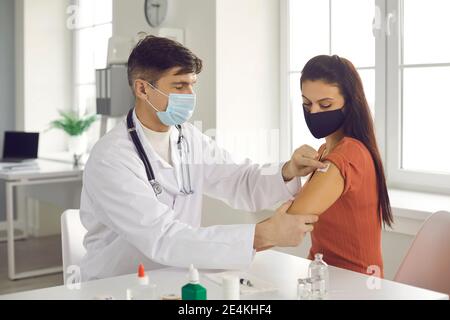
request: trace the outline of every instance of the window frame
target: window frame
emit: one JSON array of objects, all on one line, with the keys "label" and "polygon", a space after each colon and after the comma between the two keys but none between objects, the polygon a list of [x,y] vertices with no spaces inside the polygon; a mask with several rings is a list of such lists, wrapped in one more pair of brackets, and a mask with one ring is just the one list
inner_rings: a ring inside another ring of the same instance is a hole
[{"label": "window frame", "polygon": [[[95,78],[94,76],[93,81],[87,82],[78,82],[79,74],[78,56],[79,40],[79,33],[84,30],[91,30],[92,32],[98,27],[109,25],[111,26],[111,31],[113,28],[113,15],[111,15],[111,20],[106,22],[96,23],[94,20],[92,24],[80,26],[76,23],[72,31],[72,68],[73,72],[72,83],[72,101],[74,110],[72,111],[80,112],[77,99],[78,99],[78,91],[80,87],[96,86]],[[72,0],[74,5],[78,7],[79,5],[79,0]],[[77,22],[81,19],[77,16]],[[113,0],[111,0],[111,5],[113,5]],[[85,110],[86,113],[89,110]],[[95,69],[93,72],[95,73]],[[93,91],[96,92],[96,90]]]}]

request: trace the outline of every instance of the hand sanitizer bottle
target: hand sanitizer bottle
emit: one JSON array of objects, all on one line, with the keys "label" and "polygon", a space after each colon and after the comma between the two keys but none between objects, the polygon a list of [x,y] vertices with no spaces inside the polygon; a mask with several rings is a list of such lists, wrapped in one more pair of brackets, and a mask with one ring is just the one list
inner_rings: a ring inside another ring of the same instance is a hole
[{"label": "hand sanitizer bottle", "polygon": [[199,274],[197,268],[196,270],[192,264],[190,265],[189,274],[189,283],[182,287],[182,300],[206,300],[207,298],[207,293],[206,289],[202,286],[200,285],[199,280]]},{"label": "hand sanitizer bottle", "polygon": [[148,276],[145,271],[143,264],[140,264],[138,268],[137,285],[127,289],[127,300],[156,300],[156,284],[150,284]]},{"label": "hand sanitizer bottle", "polygon": [[311,291],[312,299],[325,299],[329,289],[329,275],[328,266],[323,259],[323,254],[319,253],[315,255],[315,260],[310,263],[309,270],[309,277],[312,283],[311,287]]}]

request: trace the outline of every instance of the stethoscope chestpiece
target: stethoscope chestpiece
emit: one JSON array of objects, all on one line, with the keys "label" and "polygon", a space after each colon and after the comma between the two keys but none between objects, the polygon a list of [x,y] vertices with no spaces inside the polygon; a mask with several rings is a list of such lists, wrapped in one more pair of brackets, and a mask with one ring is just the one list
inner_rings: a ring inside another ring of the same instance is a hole
[{"label": "stethoscope chestpiece", "polygon": [[162,192],[162,186],[155,180],[151,180],[150,183],[156,195],[160,195]]}]

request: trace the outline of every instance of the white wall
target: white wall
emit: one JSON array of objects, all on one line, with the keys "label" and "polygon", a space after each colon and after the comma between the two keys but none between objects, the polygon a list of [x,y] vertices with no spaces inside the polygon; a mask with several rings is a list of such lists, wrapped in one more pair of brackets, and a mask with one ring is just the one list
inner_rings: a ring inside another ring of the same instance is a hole
[{"label": "white wall", "polygon": [[[220,145],[232,153],[242,157],[247,157],[256,162],[264,163],[274,160],[272,156],[279,154],[278,145],[265,144],[269,139],[273,129],[277,130],[279,126],[279,16],[279,7],[278,0],[248,0],[244,1],[234,0],[216,0],[216,29],[217,63],[216,73],[217,85],[216,107],[217,119],[217,140]],[[263,219],[272,213],[264,212],[253,214],[231,209],[219,201],[204,197],[203,225],[242,223],[254,223]]]},{"label": "white wall", "polygon": [[[203,130],[216,127],[216,110],[215,106],[216,96],[216,57],[215,34],[215,11],[216,5],[215,0],[171,0],[169,3],[169,9],[167,18],[161,27],[174,28],[182,28],[185,32],[185,45],[203,60],[204,64],[204,69],[200,76],[196,89],[198,100],[197,109],[192,121],[202,120],[203,124]],[[135,37],[138,32],[143,31],[152,34],[157,34],[157,30],[150,27],[145,20],[144,9],[144,0],[114,0],[113,5],[113,35],[118,36],[131,37]]]},{"label": "white wall", "polygon": [[274,137],[275,143],[270,144],[270,137],[278,134],[279,124],[279,106],[280,102],[279,87],[280,62],[279,53],[279,0],[248,0],[244,1],[236,0],[217,0],[216,16],[217,32],[217,118],[218,142],[233,153],[248,157],[257,162],[267,162],[276,161],[279,153],[278,136]]},{"label": "white wall", "polygon": [[16,65],[16,71],[18,75],[17,88],[17,115],[16,123],[18,129],[29,131],[41,131],[40,148],[40,153],[63,151],[66,149],[66,139],[63,133],[57,130],[53,130],[49,132],[43,132],[48,126],[49,122],[58,117],[58,110],[66,110],[71,108],[72,96],[71,84],[72,80],[71,62],[72,58],[72,43],[70,31],[66,26],[68,0],[16,0],[17,36],[17,46],[22,50]]},{"label": "white wall", "polygon": [[[216,44],[217,58],[216,67],[217,91],[216,102],[217,124],[217,140],[219,144],[235,155],[242,157],[247,157],[258,163],[276,162],[279,151],[278,143],[279,113],[279,29],[279,5],[278,0],[248,0],[244,1],[234,0],[216,0]],[[203,212],[203,225],[243,223],[255,223],[270,215],[268,211],[254,214],[231,209],[220,201],[205,197]]]}]

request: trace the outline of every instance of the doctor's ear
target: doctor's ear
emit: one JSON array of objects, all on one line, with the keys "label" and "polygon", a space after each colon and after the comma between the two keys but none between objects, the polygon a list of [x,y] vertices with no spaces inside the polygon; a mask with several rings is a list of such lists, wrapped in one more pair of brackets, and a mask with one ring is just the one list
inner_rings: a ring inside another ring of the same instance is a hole
[{"label": "doctor's ear", "polygon": [[141,98],[147,98],[147,94],[149,89],[148,87],[147,89],[148,85],[145,81],[138,79],[134,81],[134,90],[136,97]]}]

